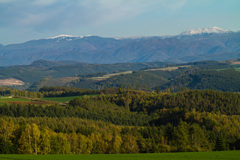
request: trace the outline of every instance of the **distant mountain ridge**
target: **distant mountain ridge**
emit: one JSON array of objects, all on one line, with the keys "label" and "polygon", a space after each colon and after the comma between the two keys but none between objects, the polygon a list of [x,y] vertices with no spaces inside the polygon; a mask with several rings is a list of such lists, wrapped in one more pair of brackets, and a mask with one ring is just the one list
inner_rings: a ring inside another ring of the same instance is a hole
[{"label": "distant mountain ridge", "polygon": [[84,63],[76,61],[53,61],[41,60],[37,60],[30,64],[30,66],[34,66],[45,67],[62,66],[67,65],[85,65],[88,63]]},{"label": "distant mountain ridge", "polygon": [[[201,59],[208,60],[225,60],[235,58],[240,58],[240,32],[234,32],[215,27],[205,29],[200,29],[187,31],[177,36],[153,37],[121,38],[106,38],[95,36],[81,36],[61,35],[44,39],[34,40],[19,44],[15,44],[4,46],[0,46],[0,66],[23,65],[31,64],[33,62],[41,59],[51,61],[79,61],[85,63],[107,64],[118,63],[141,62],[152,62],[156,61],[169,62],[186,62],[197,61]],[[220,56],[211,56],[215,54]]]},{"label": "distant mountain ridge", "polygon": [[184,35],[190,35],[205,34],[220,34],[233,33],[232,31],[223,29],[218,27],[211,27],[209,28],[205,28],[193,29],[186,31],[185,31],[180,34],[181,36]]}]

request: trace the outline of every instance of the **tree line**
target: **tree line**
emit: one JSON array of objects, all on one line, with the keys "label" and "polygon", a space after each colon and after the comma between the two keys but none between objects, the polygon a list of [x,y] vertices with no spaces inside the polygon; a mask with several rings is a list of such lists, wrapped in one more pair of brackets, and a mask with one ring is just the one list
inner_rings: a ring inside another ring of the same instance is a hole
[{"label": "tree line", "polygon": [[172,126],[170,123],[166,125],[156,126],[135,127],[129,126],[119,126],[104,122],[84,120],[76,118],[41,118],[37,117],[33,118],[16,118],[2,117],[0,120],[0,151],[1,153],[16,154],[16,153],[23,154],[104,154],[127,153],[161,153],[170,152],[193,151],[205,151],[220,150],[239,149],[240,140],[239,137],[233,142],[229,142],[227,133],[216,127],[213,131],[207,131],[206,127],[202,126],[197,123],[188,123],[181,120],[177,126]]},{"label": "tree line", "polygon": [[[135,90],[128,90],[120,88],[107,91],[112,94],[105,94],[102,92],[100,96],[91,97],[86,95],[82,98],[77,98],[70,101],[68,105],[62,106],[55,104],[47,106],[42,105],[16,104],[0,105],[0,153],[52,154],[80,154],[84,153],[88,154],[109,153],[149,153],[166,152],[199,151],[228,150],[240,149],[240,95],[237,93],[224,92],[209,90],[197,91],[199,90],[188,90],[174,93],[166,92],[147,92]],[[46,92],[58,93],[64,90],[64,88],[49,90]]]}]

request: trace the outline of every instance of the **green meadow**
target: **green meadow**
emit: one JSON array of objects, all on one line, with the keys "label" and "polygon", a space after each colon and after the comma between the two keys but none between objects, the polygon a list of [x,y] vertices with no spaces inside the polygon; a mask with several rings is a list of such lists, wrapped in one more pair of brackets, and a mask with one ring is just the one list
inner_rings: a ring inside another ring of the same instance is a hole
[{"label": "green meadow", "polygon": [[2,98],[1,97],[0,102],[19,102],[32,101],[30,99],[20,98]]},{"label": "green meadow", "polygon": [[[74,99],[75,98],[82,98],[85,96],[72,96],[68,97],[57,97],[45,98],[41,98],[41,100],[46,100],[46,104],[48,101],[59,102],[64,103],[69,102],[69,101]],[[22,103],[26,102],[33,101],[33,100],[26,98],[11,98],[3,97],[5,98],[0,98],[0,105],[3,105],[10,102],[10,103],[13,102],[24,102]],[[99,96],[99,94],[95,94],[91,95],[86,95],[90,97],[95,96]],[[38,101],[38,99],[34,100],[37,101]]]},{"label": "green meadow", "polygon": [[5,154],[0,155],[0,160],[109,160],[123,160],[121,159],[128,160],[238,160],[240,156],[240,151],[220,151],[216,152],[212,151],[214,152],[193,152],[173,153],[163,153],[143,154],[93,154],[89,155],[85,154],[81,155],[20,155],[22,154],[16,155],[17,154],[11,155],[3,155]]},{"label": "green meadow", "polygon": [[31,101],[33,100],[22,98],[9,98],[3,97],[5,98],[0,98],[0,105],[3,105],[9,102],[26,102]]}]

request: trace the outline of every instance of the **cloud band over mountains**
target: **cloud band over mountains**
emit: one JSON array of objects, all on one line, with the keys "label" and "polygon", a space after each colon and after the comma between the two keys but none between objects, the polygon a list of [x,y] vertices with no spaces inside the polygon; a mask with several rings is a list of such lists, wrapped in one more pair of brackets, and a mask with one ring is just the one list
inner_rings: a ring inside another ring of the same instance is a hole
[{"label": "cloud band over mountains", "polygon": [[[168,25],[170,29],[172,24],[180,25],[176,19],[179,13],[185,13],[181,16],[187,15],[183,9],[188,9],[192,4],[194,9],[195,6],[204,7],[209,2],[196,0],[195,3],[188,0],[110,0],[60,0],[0,0],[0,34],[1,36],[0,43],[10,43],[14,37],[20,41],[20,37],[27,39],[33,39],[32,37],[40,38],[52,36],[60,34],[97,34],[101,36],[108,35],[134,35],[142,33],[142,35],[151,34],[162,34],[161,32],[157,33],[157,29],[162,30],[166,32],[166,26]],[[197,26],[199,27],[222,26],[217,24],[212,24],[208,26]],[[213,1],[221,3],[221,2],[214,0],[208,5],[212,5]],[[186,29],[180,28],[181,31]],[[190,27],[194,29],[198,27]],[[226,2],[225,6],[229,4]]]}]

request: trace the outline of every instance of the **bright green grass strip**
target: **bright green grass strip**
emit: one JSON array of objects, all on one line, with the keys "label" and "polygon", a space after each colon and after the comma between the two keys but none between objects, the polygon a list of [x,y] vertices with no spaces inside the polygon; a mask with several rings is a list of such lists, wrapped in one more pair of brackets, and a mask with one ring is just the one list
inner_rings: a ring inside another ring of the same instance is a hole
[{"label": "bright green grass strip", "polygon": [[235,71],[240,71],[240,68],[235,68],[234,67]]},{"label": "bright green grass strip", "polygon": [[1,106],[7,103],[8,102],[23,102],[32,101],[30,99],[18,98],[0,98],[0,106]]},{"label": "bright green grass strip", "polygon": [[32,101],[30,99],[20,98],[0,98],[0,102],[13,102],[14,101],[19,102]]},{"label": "bright green grass strip", "polygon": [[216,71],[220,71],[231,70],[233,68],[224,68],[220,69],[216,69]]},{"label": "bright green grass strip", "polygon": [[[215,69],[218,71],[231,70],[233,69],[231,68],[225,68],[221,69]],[[240,71],[240,68],[235,67],[234,70],[236,71]]]},{"label": "bright green grass strip", "polygon": [[[58,97],[44,98],[40,98],[43,100],[53,101],[60,102],[67,102],[75,98],[83,98],[83,96],[72,96],[70,97]],[[99,94],[94,94],[96,95],[86,95],[90,97],[95,96],[99,96]]]},{"label": "bright green grass strip", "polygon": [[130,74],[133,72],[131,71],[124,71],[126,72],[121,72],[115,73],[104,75],[101,77],[94,77],[88,78],[93,80],[100,79],[107,79],[113,76],[117,76],[121,75]]},{"label": "bright green grass strip", "polygon": [[175,160],[239,160],[240,155],[240,151],[223,151],[221,152],[194,152],[174,153],[168,153],[148,154],[102,154],[82,155],[0,155],[0,159],[3,160],[124,160]]}]

